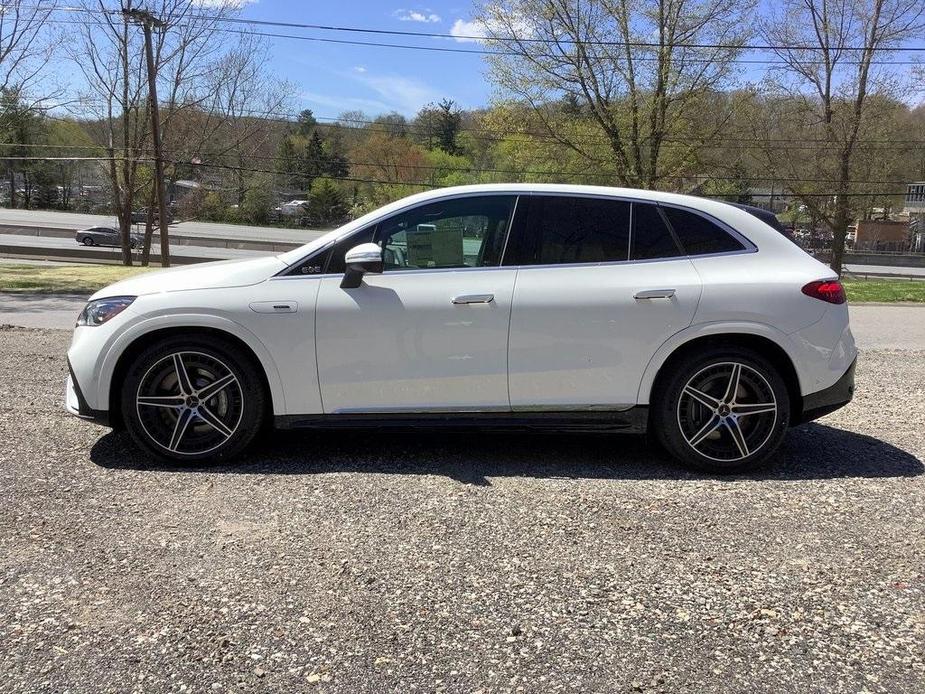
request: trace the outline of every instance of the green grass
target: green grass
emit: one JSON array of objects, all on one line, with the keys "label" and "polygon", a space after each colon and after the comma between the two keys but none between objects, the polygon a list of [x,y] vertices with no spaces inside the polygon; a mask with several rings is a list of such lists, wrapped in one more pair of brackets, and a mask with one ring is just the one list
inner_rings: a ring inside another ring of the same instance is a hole
[{"label": "green grass", "polygon": [[9,262],[0,262],[0,292],[66,293],[89,294],[107,285],[130,276],[147,271],[149,268],[108,265],[86,265],[82,264],[52,265],[28,264]]},{"label": "green grass", "polygon": [[881,302],[885,303],[902,302],[925,302],[925,281],[872,279],[868,280],[859,279],[843,281],[849,303],[868,302]]}]

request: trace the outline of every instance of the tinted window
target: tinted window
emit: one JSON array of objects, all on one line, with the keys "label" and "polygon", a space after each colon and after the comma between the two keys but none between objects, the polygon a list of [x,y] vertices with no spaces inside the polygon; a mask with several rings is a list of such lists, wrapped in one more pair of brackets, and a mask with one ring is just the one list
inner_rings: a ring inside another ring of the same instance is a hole
[{"label": "tinted window", "polygon": [[683,255],[663,219],[656,205],[649,204],[633,203],[633,228],[631,238],[631,260],[644,260],[660,258],[670,258]]},{"label": "tinted window", "polygon": [[500,262],[516,199],[512,196],[482,196],[457,198],[421,206],[395,216],[379,224],[376,234],[376,242],[383,247],[385,270],[396,269],[451,268],[497,266]]},{"label": "tinted window", "polygon": [[559,196],[539,196],[531,198],[530,215],[525,234],[521,263],[540,265],[624,261],[628,259],[630,203],[615,200]]},{"label": "tinted window", "polygon": [[744,248],[742,244],[719,226],[698,214],[667,206],[662,208],[681,244],[688,255],[697,255],[741,250]]}]

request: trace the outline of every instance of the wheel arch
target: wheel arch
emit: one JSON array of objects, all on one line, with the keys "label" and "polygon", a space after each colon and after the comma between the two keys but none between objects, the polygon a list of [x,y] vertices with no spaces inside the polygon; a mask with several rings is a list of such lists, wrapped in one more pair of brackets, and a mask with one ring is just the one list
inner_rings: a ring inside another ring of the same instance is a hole
[{"label": "wheel arch", "polygon": [[742,326],[735,328],[728,326],[720,329],[717,325],[715,329],[686,335],[680,339],[669,340],[655,354],[647,367],[641,383],[638,398],[639,404],[651,404],[651,399],[674,364],[687,355],[709,348],[722,347],[741,347],[751,349],[768,359],[778,370],[785,382],[789,397],[792,424],[799,422],[802,411],[801,383],[794,358],[782,344],[783,340],[777,339],[770,329],[760,331]]},{"label": "wheel arch", "polygon": [[284,393],[278,370],[268,351],[258,339],[236,324],[225,319],[206,322],[201,321],[166,325],[150,325],[126,338],[122,344],[111,349],[104,364],[103,373],[108,375],[108,379],[100,383],[101,393],[108,407],[111,424],[115,427],[122,427],[122,417],[119,391],[134,358],[151,345],[163,339],[179,335],[186,337],[197,336],[223,340],[239,348],[251,360],[261,379],[269,402],[268,418],[284,410]]}]

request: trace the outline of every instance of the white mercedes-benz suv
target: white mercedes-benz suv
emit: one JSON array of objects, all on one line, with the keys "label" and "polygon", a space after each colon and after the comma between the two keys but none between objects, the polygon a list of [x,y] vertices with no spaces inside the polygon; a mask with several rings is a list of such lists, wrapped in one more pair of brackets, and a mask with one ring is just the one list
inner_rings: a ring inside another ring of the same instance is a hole
[{"label": "white mercedes-benz suv", "polygon": [[541,429],[648,433],[681,462],[707,471],[743,471],[769,458],[789,428],[845,405],[852,397],[856,354],[843,288],[830,270],[758,218],[729,204],[689,196],[625,189],[561,185],[501,184],[448,188],[411,196],[364,216],[300,248],[278,256],[205,264],[140,275],[97,291],[81,313],[68,354],[67,410],[127,430],[140,447],[155,456],[181,462],[226,459],[242,451],[262,427],[446,427]]}]

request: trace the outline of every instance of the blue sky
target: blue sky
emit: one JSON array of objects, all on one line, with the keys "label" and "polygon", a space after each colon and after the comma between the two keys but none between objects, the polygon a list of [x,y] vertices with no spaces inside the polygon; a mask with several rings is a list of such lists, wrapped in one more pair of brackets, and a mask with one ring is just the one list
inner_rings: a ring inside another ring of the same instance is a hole
[{"label": "blue sky", "polygon": [[[318,43],[280,38],[270,39],[275,73],[298,87],[293,106],[300,108],[311,108],[318,117],[336,116],[346,110],[362,110],[372,115],[393,110],[411,116],[426,103],[448,97],[465,107],[485,106],[492,90],[485,76],[485,65],[481,56]],[[245,5],[241,16],[252,19],[443,33],[462,33],[473,30],[464,24],[471,19],[472,6],[468,2],[431,0],[423,4],[377,0],[343,0],[336,2],[277,0],[259,0]],[[269,32],[312,35],[353,40],[398,43],[434,43],[476,49],[477,44],[439,39],[368,36],[346,33],[267,27]]]}]

